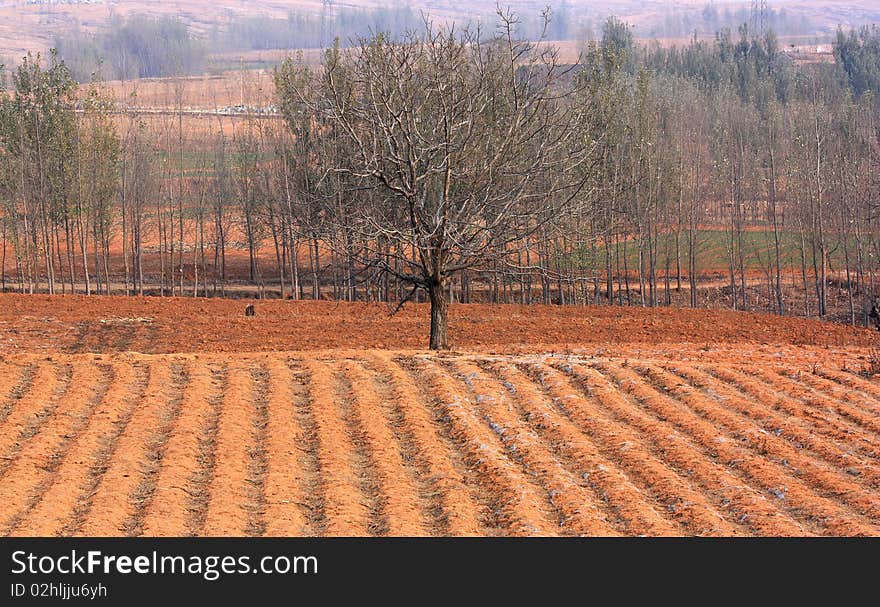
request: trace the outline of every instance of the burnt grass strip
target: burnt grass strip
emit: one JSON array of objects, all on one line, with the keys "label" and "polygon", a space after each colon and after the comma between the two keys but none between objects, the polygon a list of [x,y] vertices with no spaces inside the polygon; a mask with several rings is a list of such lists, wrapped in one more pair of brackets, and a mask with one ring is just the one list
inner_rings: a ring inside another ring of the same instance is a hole
[{"label": "burnt grass strip", "polygon": [[336,372],[337,390],[334,396],[342,418],[351,439],[354,450],[351,455],[356,477],[357,484],[362,493],[365,500],[365,505],[370,515],[368,529],[371,534],[377,536],[387,535],[389,528],[385,512],[386,504],[385,496],[381,493],[381,486],[373,460],[374,455],[369,448],[367,437],[357,418],[354,408],[351,381],[341,369]]},{"label": "burnt grass strip", "polygon": [[142,328],[142,330],[139,334],[139,341],[143,342],[144,346],[138,346],[137,351],[144,353],[156,353],[156,348],[157,340],[159,333],[155,320],[151,320],[150,322],[146,322]]},{"label": "burnt grass strip", "polygon": [[40,412],[31,416],[19,433],[12,454],[0,461],[0,479],[2,479],[25,443],[36,435],[47,420],[53,416],[59,405],[62,398],[70,388],[73,369],[72,365],[68,363],[59,367],[57,371],[59,383],[48,402]]},{"label": "burnt grass strip", "polygon": [[219,420],[221,415],[223,402],[223,395],[226,391],[228,372],[225,366],[211,368],[212,381],[219,387],[214,397],[210,399],[211,410],[203,418],[198,443],[199,453],[197,457],[198,467],[188,479],[189,492],[188,515],[187,525],[190,535],[195,536],[199,535],[204,528],[207,516],[210,497],[210,486],[215,474],[216,464],[216,443]]},{"label": "burnt grass strip", "polygon": [[129,323],[119,327],[118,336],[113,345],[109,350],[116,352],[125,352],[131,350],[131,345],[134,341],[138,331],[137,326],[137,322]]},{"label": "burnt grass strip", "polygon": [[248,451],[249,459],[246,490],[247,502],[244,509],[249,513],[246,531],[250,536],[264,536],[266,528],[265,515],[266,491],[266,479],[268,467],[267,441],[268,423],[268,395],[270,377],[267,369],[262,365],[251,370],[251,374],[253,382],[252,400],[254,405],[252,428],[251,446]]},{"label": "burnt grass strip", "polygon": [[40,482],[22,510],[14,515],[4,533],[8,535],[15,531],[18,526],[30,510],[38,504],[48,490],[57,480],[57,471],[70,448],[86,428],[92,415],[103,400],[116,378],[112,365],[100,365],[103,377],[89,401],[87,412],[77,420],[73,433],[63,436],[64,439],[58,449],[51,456],[44,470],[50,474]]},{"label": "burnt grass strip", "polygon": [[325,498],[320,461],[318,457],[319,441],[312,403],[311,387],[311,377],[308,371],[300,367],[296,360],[288,360],[287,365],[291,372],[291,389],[294,401],[294,415],[299,426],[302,430],[302,434],[296,446],[300,453],[300,466],[304,473],[303,485],[300,493],[303,497],[303,501],[297,504],[303,513],[306,524],[302,535],[311,536],[320,536],[324,534],[326,527]]},{"label": "burnt grass strip", "polygon": [[420,455],[415,436],[407,426],[401,405],[394,396],[391,389],[392,378],[382,373],[367,360],[363,366],[370,371],[374,378],[374,383],[382,401],[386,406],[386,413],[389,427],[398,445],[402,460],[418,490],[418,500],[422,511],[428,515],[431,535],[441,537],[449,535],[449,520],[443,506],[443,494],[436,484],[436,479],[432,478],[429,465]]},{"label": "burnt grass strip", "polygon": [[67,347],[67,352],[75,354],[83,352],[86,338],[92,328],[93,322],[86,320],[77,323],[77,327],[74,340]]},{"label": "burnt grass strip", "polygon": [[33,386],[33,382],[37,367],[37,363],[33,362],[26,365],[17,384],[13,388],[8,396],[0,407],[0,423],[4,423],[13,410],[15,406]]},{"label": "burnt grass strip", "polygon": [[155,492],[158,474],[164,457],[165,445],[173,432],[180,414],[184,387],[189,383],[189,377],[184,365],[176,362],[172,367],[172,374],[171,387],[172,395],[159,422],[159,426],[155,430],[147,447],[146,458],[141,471],[142,479],[130,497],[135,506],[134,512],[124,523],[122,528],[125,535],[132,536],[138,536],[142,534],[145,514]]},{"label": "burnt grass strip", "polygon": [[113,422],[114,428],[108,433],[102,436],[100,442],[100,449],[96,453],[90,466],[87,481],[80,490],[80,495],[74,508],[70,519],[64,526],[59,535],[64,536],[72,536],[80,530],[92,508],[94,496],[102,478],[106,472],[117,447],[119,438],[124,432],[139,405],[145,396],[150,377],[150,366],[139,363],[134,363],[135,371],[135,389],[127,401],[124,415],[117,420]]}]

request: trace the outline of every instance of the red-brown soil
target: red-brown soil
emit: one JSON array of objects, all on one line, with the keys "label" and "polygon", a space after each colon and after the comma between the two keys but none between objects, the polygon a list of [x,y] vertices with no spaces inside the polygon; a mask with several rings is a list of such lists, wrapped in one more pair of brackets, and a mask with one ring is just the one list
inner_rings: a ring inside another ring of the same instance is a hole
[{"label": "red-brown soil", "polygon": [[414,351],[346,350],[278,353],[161,355],[105,354],[5,355],[1,363],[0,534],[22,535],[880,535],[880,383],[826,359],[819,365],[760,346],[749,358],[712,350],[696,361],[659,347],[640,351],[640,358],[564,354],[548,355],[428,354]]},{"label": "red-brown soil", "polygon": [[246,319],[240,301],[63,297],[0,295],[0,535],[59,535],[437,535],[880,535],[880,382],[876,377],[876,333],[826,323],[715,311],[456,305],[452,310],[454,352],[438,354],[415,349],[424,342],[428,310],[412,305],[391,318],[385,306],[320,302],[257,302],[257,317]]},{"label": "red-brown soil", "polygon": [[[245,302],[219,299],[58,296],[5,294],[0,295],[0,347],[5,353],[56,351],[73,353],[132,352],[147,353],[280,351],[343,348],[411,349],[423,347],[427,343],[428,305],[408,305],[395,315],[388,305],[318,301],[297,302],[276,300],[255,302],[256,317],[244,317]],[[587,345],[660,344],[669,343],[712,344],[792,344],[796,345],[870,347],[878,340],[875,331],[816,321],[718,310],[648,309],[638,308],[494,305],[451,305],[451,342],[455,349],[501,351],[559,350]]]}]

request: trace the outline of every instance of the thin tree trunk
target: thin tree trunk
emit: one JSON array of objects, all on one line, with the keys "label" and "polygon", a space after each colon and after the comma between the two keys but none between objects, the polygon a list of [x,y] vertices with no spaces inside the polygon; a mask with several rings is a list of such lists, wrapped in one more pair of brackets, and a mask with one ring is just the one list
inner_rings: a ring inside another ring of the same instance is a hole
[{"label": "thin tree trunk", "polygon": [[429,348],[433,350],[443,350],[448,349],[448,294],[443,280],[435,279],[431,284],[428,290],[429,291],[431,315]]}]

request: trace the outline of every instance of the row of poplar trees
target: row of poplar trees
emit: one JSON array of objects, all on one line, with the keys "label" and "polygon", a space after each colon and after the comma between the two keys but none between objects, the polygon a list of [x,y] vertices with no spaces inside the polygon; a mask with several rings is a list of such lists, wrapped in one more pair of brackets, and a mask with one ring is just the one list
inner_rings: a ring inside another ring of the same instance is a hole
[{"label": "row of poplar trees", "polygon": [[579,63],[564,63],[552,45],[518,40],[516,16],[500,13],[497,29],[488,30],[431,26],[401,39],[378,34],[346,48],[330,48],[319,68],[289,58],[275,70],[274,115],[260,113],[193,132],[180,114],[155,123],[132,111],[120,116],[97,83],[79,89],[55,54],[46,67],[30,57],[18,68],[0,104],[0,202],[3,206],[3,287],[32,291],[214,296],[253,287],[263,296],[431,303],[431,347],[448,345],[448,304],[457,301],[580,304],[728,306],[865,323],[878,281],[878,104],[873,92],[880,81],[880,32],[868,29],[837,36],[834,61],[792,62],[771,32],[728,32],[681,47],[637,46],[625,24],[610,19],[600,40],[585,44]]},{"label": "row of poplar trees", "polygon": [[49,293],[80,287],[87,293],[107,291],[109,248],[117,230],[120,174],[119,170],[120,144],[110,113],[112,102],[95,83],[83,90],[53,52],[46,67],[38,57],[27,56],[14,73],[11,92],[0,98],[0,197],[2,204],[2,281],[4,290],[7,285],[8,256],[14,256],[15,282],[20,289],[34,292],[42,284]]}]

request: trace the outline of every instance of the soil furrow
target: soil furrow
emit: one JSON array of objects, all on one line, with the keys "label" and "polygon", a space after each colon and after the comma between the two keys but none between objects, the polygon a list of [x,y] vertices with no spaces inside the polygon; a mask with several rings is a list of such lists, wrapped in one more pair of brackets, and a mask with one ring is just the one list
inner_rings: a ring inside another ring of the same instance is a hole
[{"label": "soil furrow", "polygon": [[99,475],[92,495],[87,497],[90,504],[88,514],[78,530],[80,534],[88,536],[117,536],[126,534],[125,526],[139,507],[133,499],[142,477],[141,472],[143,464],[147,461],[150,442],[166,415],[166,408],[172,383],[172,361],[166,358],[152,360],[149,365],[149,379],[142,398],[130,419],[126,420],[121,435],[109,437],[108,453],[100,454],[94,471]]},{"label": "soil furrow", "polygon": [[455,384],[451,378],[430,361],[416,360],[410,369],[417,374],[417,383],[423,386],[432,396],[436,419],[441,420],[450,436],[465,453],[467,465],[476,469],[488,502],[492,505],[495,524],[513,535],[557,535],[562,531],[558,514],[550,503],[546,494],[534,478],[529,478],[521,470],[519,465],[508,458],[503,444],[497,436],[485,426],[472,410],[473,403]]},{"label": "soil furrow", "polygon": [[[116,354],[6,353],[0,356],[0,535],[29,536],[511,536],[601,535],[654,536],[880,536],[880,382],[841,369],[842,360],[865,360],[868,351],[757,344],[754,357],[742,358],[734,346],[698,348],[671,343],[658,346],[628,344],[610,357],[597,348],[580,354],[435,352],[357,349],[274,353]],[[89,351],[102,337],[127,341],[125,321],[145,319],[144,309],[131,309],[95,317],[78,346]],[[144,338],[137,331],[128,347]]]},{"label": "soil furrow", "polygon": [[823,377],[847,388],[858,391],[866,401],[866,405],[877,411],[880,411],[880,384],[874,379],[870,379],[861,376],[852,371],[840,371],[824,367],[817,368],[817,374]]},{"label": "soil furrow", "polygon": [[195,467],[189,471],[187,482],[189,499],[187,508],[188,516],[187,526],[195,536],[203,535],[210,499],[210,488],[216,473],[216,445],[218,428],[223,405],[223,396],[226,391],[228,370],[226,365],[221,363],[207,363],[211,379],[211,395],[198,421]]},{"label": "soil furrow", "polygon": [[362,501],[369,513],[368,531],[373,536],[388,536],[390,529],[387,501],[389,496],[382,489],[380,468],[369,437],[357,413],[357,405],[349,372],[355,362],[350,359],[344,359],[334,364],[334,399],[339,410],[353,449],[351,453],[350,462],[362,496]]},{"label": "soil furrow", "polygon": [[770,503],[764,495],[747,485],[726,467],[704,452],[703,447],[694,443],[687,437],[678,432],[664,417],[658,417],[647,411],[638,400],[628,397],[618,389],[617,385],[591,366],[575,364],[565,370],[572,375],[578,388],[593,398],[616,419],[629,425],[642,436],[642,440],[650,441],[652,448],[663,460],[700,485],[722,512],[726,512],[733,521],[746,526],[756,535],[812,535],[810,529],[799,523]]},{"label": "soil furrow", "polygon": [[781,387],[771,385],[739,369],[723,365],[715,365],[711,367],[700,367],[701,371],[735,389],[751,399],[762,403],[765,407],[792,417],[807,426],[811,431],[828,439],[841,442],[846,445],[848,450],[869,460],[880,461],[880,448],[865,440],[863,430],[851,421],[839,416],[836,412],[825,407],[810,403],[781,391]]},{"label": "soil furrow", "polygon": [[54,415],[46,421],[37,435],[23,447],[0,483],[0,503],[4,504],[3,509],[9,516],[0,523],[3,534],[8,535],[48,489],[71,444],[88,424],[95,410],[113,379],[112,370],[105,365],[98,366],[90,361],[79,361],[73,364],[71,376],[71,387],[65,394],[65,406],[56,410]]},{"label": "soil furrow", "polygon": [[857,426],[864,434],[863,438],[877,448],[880,448],[880,417],[875,413],[868,413],[838,398],[833,398],[804,383],[814,376],[800,372],[799,376],[791,377],[787,374],[792,372],[775,372],[757,367],[750,367],[744,371],[771,385],[782,389],[788,394],[799,399],[812,406],[821,407],[833,412]]},{"label": "soil furrow", "polygon": [[98,439],[96,445],[97,449],[90,454],[86,473],[82,484],[78,486],[75,503],[71,515],[64,520],[59,535],[65,536],[82,535],[82,530],[94,504],[94,498],[98,491],[119,443],[119,439],[126,431],[130,422],[143,403],[149,388],[149,381],[152,375],[152,366],[141,362],[134,365],[135,378],[133,388],[120,408],[111,404],[111,414],[109,426]]},{"label": "soil furrow", "polygon": [[208,504],[203,534],[209,536],[245,536],[251,530],[250,493],[248,483],[254,432],[253,423],[255,407],[254,400],[253,360],[242,357],[231,363],[227,371],[224,393],[216,434],[214,472],[210,485]]},{"label": "soil furrow", "polygon": [[781,369],[777,371],[780,375],[807,387],[815,393],[821,395],[824,399],[835,400],[842,406],[846,407],[845,412],[840,412],[880,437],[880,404],[872,398],[866,399],[864,395],[850,388],[823,377],[817,372],[806,372],[789,369]]},{"label": "soil furrow", "polygon": [[480,508],[471,495],[465,477],[467,472],[453,445],[442,436],[423,401],[424,392],[417,388],[410,376],[385,353],[371,353],[370,362],[390,392],[389,405],[392,409],[392,423],[397,429],[405,453],[411,453],[411,458],[422,473],[420,477],[426,485],[427,501],[432,504],[439,535],[467,536],[484,535],[486,531],[480,523]]},{"label": "soil furrow", "polygon": [[[375,395],[376,404],[387,425],[387,440],[391,441],[386,449],[394,449],[395,453],[393,457],[399,464],[412,493],[412,504],[418,512],[418,523],[421,527],[419,535],[428,536],[441,536],[450,535],[444,516],[439,492],[430,477],[430,473],[420,455],[411,433],[407,431],[399,405],[389,383],[391,379],[376,367],[375,361],[366,360],[360,361],[366,372],[366,379]],[[393,517],[389,520],[393,525]]]},{"label": "soil furrow", "polygon": [[2,429],[5,422],[16,405],[33,385],[38,363],[31,361],[26,361],[19,365],[6,364],[0,375],[0,394],[5,395],[0,406],[0,429]]},{"label": "soil furrow", "polygon": [[[485,422],[502,441],[509,457],[517,461],[539,480],[555,509],[562,514],[562,525],[571,533],[588,536],[601,536],[620,535],[602,508],[602,499],[594,494],[582,470],[570,471],[529,426],[521,421],[506,390],[495,380],[485,375],[483,370],[468,361],[455,362],[452,367],[457,376],[467,384],[475,398],[477,410]],[[678,531],[677,526],[659,517],[637,516],[634,523],[626,530],[636,534],[649,533],[656,535],[675,535]],[[650,506],[645,512],[654,513]]]},{"label": "soil furrow", "polygon": [[300,438],[303,431],[296,414],[296,396],[292,385],[293,377],[290,369],[284,360],[272,356],[266,362],[268,375],[267,402],[268,425],[266,431],[267,446],[265,492],[265,534],[271,536],[291,536],[304,534],[306,521],[301,504],[305,501],[304,492],[308,490],[305,486],[306,472],[301,460],[300,453],[304,446]]},{"label": "soil furrow", "polygon": [[695,414],[679,401],[648,384],[632,369],[616,364],[603,364],[602,368],[613,377],[622,390],[633,396],[659,417],[669,420],[676,428],[685,433],[706,449],[707,455],[723,462],[730,468],[737,471],[793,516],[820,527],[827,533],[835,535],[871,535],[880,532],[875,526],[853,519],[839,504],[815,494],[810,487],[795,477],[781,466],[748,450],[737,446],[717,428]]},{"label": "soil furrow", "polygon": [[519,402],[522,415],[563,454],[578,466],[578,470],[597,494],[608,502],[608,507],[628,526],[645,508],[655,509],[646,496],[652,496],[659,506],[656,510],[665,514],[692,535],[744,535],[746,530],[725,520],[698,490],[691,488],[687,480],[680,477],[642,446],[639,434],[603,415],[593,403],[570,391],[565,391],[560,377],[552,377],[555,372],[543,367],[531,367],[527,374],[510,364],[504,363],[490,366]]},{"label": "soil furrow", "polygon": [[378,486],[377,490],[382,496],[384,516],[387,522],[387,536],[423,536],[427,534],[418,498],[419,493],[408,469],[404,463],[396,440],[389,425],[387,415],[381,403],[370,375],[359,362],[353,361],[345,364],[345,371],[349,384],[352,404],[351,419],[362,435],[365,449],[374,468]]},{"label": "soil furrow", "polygon": [[764,404],[758,405],[744,397],[742,393],[734,389],[729,385],[694,367],[677,364],[669,364],[666,368],[723,406],[732,408],[757,424],[759,432],[768,433],[785,441],[794,449],[805,450],[842,470],[851,476],[861,479],[871,487],[880,486],[880,466],[866,458],[857,455],[843,448],[839,440],[817,436],[815,432],[799,418],[794,416],[777,414],[774,408]]},{"label": "soil furrow", "polygon": [[268,468],[267,451],[269,415],[268,410],[268,396],[270,376],[265,364],[261,362],[254,366],[251,372],[253,384],[252,393],[253,410],[252,414],[250,447],[248,451],[248,470],[245,489],[246,501],[245,508],[248,513],[248,525],[245,533],[250,536],[262,536],[265,532],[266,473]]},{"label": "soil furrow", "polygon": [[20,452],[27,444],[55,414],[61,400],[70,388],[72,365],[68,363],[57,365],[41,364],[35,373],[32,388],[19,400],[3,426],[0,435],[0,479],[5,478],[7,472],[16,460]]},{"label": "soil furrow", "polygon": [[34,536],[49,536],[58,535],[73,516],[78,505],[84,488],[89,487],[92,468],[107,439],[134,410],[139,402],[143,385],[134,366],[127,361],[117,361],[112,366],[113,380],[107,384],[106,392],[90,417],[87,425],[70,447],[41,498],[22,518],[19,524],[13,531],[13,535]]},{"label": "soil furrow", "polygon": [[406,452],[402,447],[391,421],[390,405],[380,397],[374,374],[366,369],[361,361],[345,366],[354,399],[354,416],[361,428],[381,483],[380,489],[384,498],[389,536],[427,536],[431,516],[426,516],[421,506],[420,491],[415,480],[419,473],[403,459]]},{"label": "soil furrow", "polygon": [[361,536],[369,534],[370,511],[362,494],[361,484],[352,461],[355,449],[336,399],[336,386],[332,364],[319,360],[307,360],[302,364],[310,375],[311,400],[321,478],[320,485],[323,498],[323,520],[322,531],[331,536]]},{"label": "soil furrow", "polygon": [[209,415],[212,408],[211,402],[219,392],[207,365],[195,361],[186,367],[187,382],[183,389],[182,399],[180,403],[180,414],[175,427],[164,445],[162,460],[156,473],[152,497],[143,515],[143,535],[151,537],[162,536],[183,536],[195,533],[189,513],[192,497],[195,490],[191,483],[192,472],[198,469],[200,452],[199,446],[200,432],[204,418]]},{"label": "soil furrow", "polygon": [[149,438],[139,472],[140,480],[131,496],[134,508],[123,525],[124,534],[130,536],[139,536],[143,534],[143,527],[146,514],[155,496],[159,472],[162,467],[168,441],[175,431],[181,412],[184,391],[189,381],[188,369],[184,363],[176,363],[172,365],[171,384],[168,388],[165,407],[152,434]]},{"label": "soil furrow", "polygon": [[653,386],[660,389],[687,406],[695,413],[726,434],[741,446],[781,467],[783,471],[801,481],[818,496],[840,503],[843,515],[857,519],[859,515],[880,519],[880,504],[859,485],[852,476],[848,476],[824,462],[797,450],[782,438],[757,426],[754,422],[731,410],[728,403],[719,403],[714,399],[707,397],[678,377],[658,367],[639,367],[640,374]]},{"label": "soil furrow", "polygon": [[320,536],[324,534],[326,525],[325,500],[321,468],[317,423],[314,415],[312,381],[309,373],[299,361],[289,360],[287,364],[291,378],[288,384],[292,400],[294,421],[300,432],[293,438],[297,451],[297,468],[302,471],[298,486],[298,499],[295,503],[301,514],[303,525],[302,536]]}]

